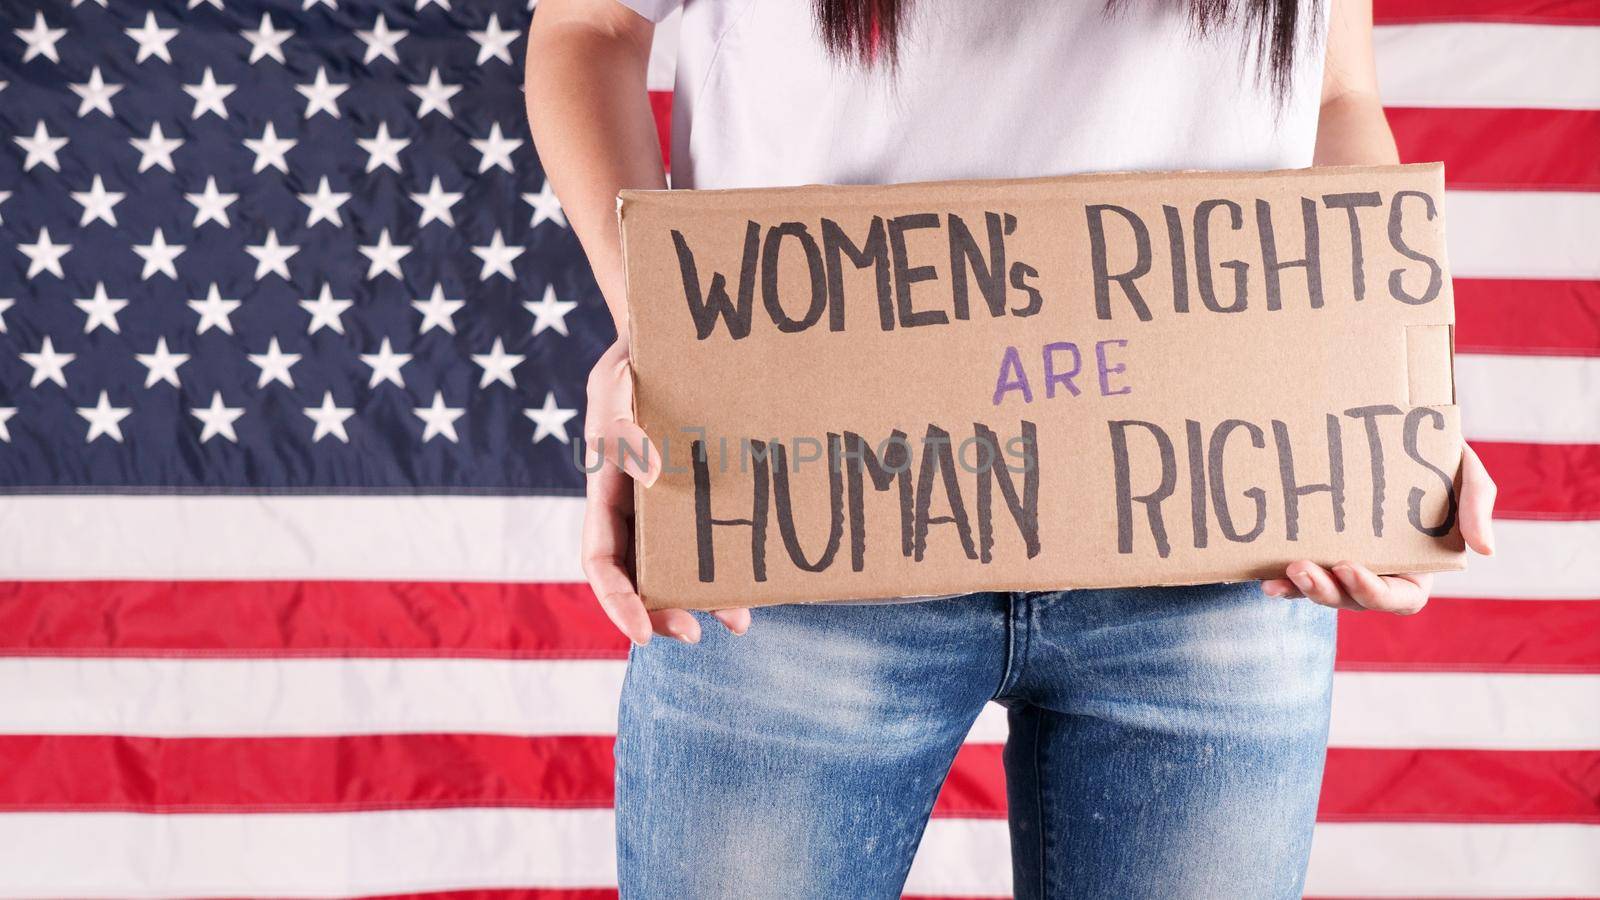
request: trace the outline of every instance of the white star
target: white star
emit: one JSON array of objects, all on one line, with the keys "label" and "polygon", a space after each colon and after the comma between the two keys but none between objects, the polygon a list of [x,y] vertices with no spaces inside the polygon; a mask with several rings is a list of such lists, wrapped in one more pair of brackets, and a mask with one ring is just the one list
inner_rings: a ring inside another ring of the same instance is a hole
[{"label": "white star", "polygon": [[188,0],[187,9],[194,9],[203,3],[210,5],[219,10],[223,10],[222,0]]},{"label": "white star", "polygon": [[165,137],[159,122],[154,122],[148,138],[131,138],[130,143],[142,153],[138,169],[141,174],[154,166],[159,166],[171,173],[176,173],[171,154],[181,147],[184,141],[178,138],[169,139]]},{"label": "white star", "polygon": [[281,64],[287,63],[282,48],[283,43],[295,33],[291,30],[278,30],[274,28],[268,14],[263,12],[260,29],[246,30],[241,33],[252,46],[248,62],[254,64],[264,57],[270,56]]},{"label": "white star", "polygon": [[568,224],[560,202],[547,179],[539,193],[522,193],[522,199],[534,208],[530,225],[536,228],[542,221],[551,221],[565,228]]},{"label": "white star", "polygon": [[472,246],[472,252],[484,262],[480,272],[480,280],[486,280],[496,274],[501,275],[514,282],[516,277],[512,267],[512,262],[524,253],[526,248],[522,247],[508,247],[504,242],[500,231],[496,230],[490,243],[485,246]]},{"label": "white star", "polygon": [[368,153],[369,157],[366,167],[366,172],[372,172],[380,166],[387,166],[397,173],[401,171],[398,154],[407,147],[411,141],[404,138],[391,138],[386,122],[380,122],[375,136],[370,139],[357,139],[357,143]]},{"label": "white star", "polygon": [[0,333],[6,333],[8,329],[4,317],[5,313],[14,306],[15,300],[7,298],[0,298]]},{"label": "white star", "polygon": [[373,369],[369,381],[369,388],[374,388],[381,383],[387,381],[404,388],[405,386],[401,368],[412,360],[412,355],[394,353],[389,340],[386,336],[382,341],[378,352],[374,354],[360,354],[361,361]]},{"label": "white star", "polygon": [[[0,191],[0,204],[5,203],[12,195],[10,191]],[[3,224],[3,217],[0,217],[0,224]]]},{"label": "white star", "polygon": [[76,410],[89,424],[86,442],[92,442],[101,435],[108,436],[120,443],[124,438],[119,424],[130,414],[132,408],[118,408],[110,405],[107,391],[101,390],[97,404],[93,407],[81,407]]},{"label": "white star", "polygon": [[38,240],[34,244],[18,243],[18,249],[31,261],[25,277],[32,279],[42,271],[49,271],[58,278],[64,278],[60,259],[73,248],[71,244],[56,244],[52,242],[47,228],[41,228]]},{"label": "white star", "polygon": [[450,10],[450,0],[416,0],[416,11],[420,11],[431,3],[435,3],[445,10]]},{"label": "white star", "polygon": [[196,333],[201,334],[213,327],[227,334],[234,334],[229,316],[242,304],[237,300],[228,300],[221,297],[217,283],[211,283],[206,300],[188,300],[188,306],[201,316],[196,328]]},{"label": "white star", "polygon": [[511,154],[522,145],[523,141],[519,139],[515,140],[504,137],[500,126],[497,122],[492,125],[489,136],[485,139],[473,139],[469,142],[477,149],[481,156],[478,172],[482,173],[493,167],[497,166],[508,172],[514,172],[511,160]]},{"label": "white star", "polygon": [[411,193],[409,197],[423,209],[419,224],[419,228],[433,221],[439,221],[452,228],[455,226],[451,209],[465,194],[442,191],[440,178],[435,176],[427,193]]},{"label": "white star", "polygon": [[34,369],[29,383],[31,387],[37,387],[48,379],[63,388],[68,387],[63,368],[75,360],[77,354],[56,353],[50,336],[44,336],[40,352],[34,353],[20,353],[24,362]]},{"label": "white star", "polygon": [[481,46],[475,64],[481,67],[489,58],[495,58],[507,64],[513,63],[508,49],[518,36],[518,31],[501,29],[497,14],[492,14],[484,31],[470,31],[469,36]]},{"label": "white star", "polygon": [[144,261],[141,280],[149,280],[153,274],[159,272],[174,280],[178,278],[175,263],[176,258],[186,250],[185,245],[168,245],[161,229],[157,227],[150,243],[145,245],[134,245],[133,249]]},{"label": "white star", "polygon": [[568,444],[570,440],[566,428],[566,423],[577,415],[577,409],[565,409],[558,406],[552,392],[548,392],[542,407],[524,409],[524,415],[536,425],[533,441],[536,444],[547,437],[553,437],[563,444]]},{"label": "white star", "polygon": [[8,443],[12,440],[8,425],[9,420],[14,417],[17,411],[16,407],[0,407],[0,440]]},{"label": "white star", "polygon": [[68,137],[52,137],[41,119],[36,125],[35,131],[32,137],[13,137],[14,142],[23,148],[26,154],[23,166],[24,171],[30,170],[36,165],[42,164],[53,171],[60,172],[58,152],[68,144]]},{"label": "white star", "polygon": [[236,85],[220,84],[216,82],[211,67],[207,67],[204,71],[201,82],[194,85],[183,85],[183,89],[195,100],[191,119],[197,119],[208,112],[213,113],[220,118],[226,119],[228,114],[225,104],[225,99],[235,91]]},{"label": "white star", "polygon": [[[103,8],[108,8],[107,0],[90,0]],[[86,0],[72,0],[71,5],[74,9],[81,5]]]},{"label": "white star", "polygon": [[309,228],[324,220],[342,229],[343,224],[339,209],[351,197],[351,193],[336,193],[331,191],[328,178],[323,176],[315,193],[298,194],[299,199],[309,208],[305,227]]},{"label": "white star", "polygon": [[311,314],[312,318],[307,327],[307,334],[313,334],[321,328],[326,327],[340,334],[344,334],[344,326],[340,317],[353,305],[353,301],[336,299],[332,295],[331,286],[325,282],[316,300],[304,299],[298,302],[301,307]]},{"label": "white star", "polygon": [[412,306],[423,315],[423,320],[419,328],[419,335],[425,333],[433,327],[437,327],[451,334],[456,334],[452,316],[465,306],[464,300],[445,300],[442,285],[436,284],[429,299],[413,301]]},{"label": "white star", "polygon": [[453,443],[459,442],[454,422],[466,413],[464,408],[450,408],[445,405],[441,391],[436,391],[432,405],[427,407],[416,407],[413,413],[426,424],[422,438],[424,443],[437,436],[442,436]]},{"label": "white star", "polygon": [[461,85],[446,85],[442,81],[436,66],[431,72],[428,81],[422,85],[411,85],[409,89],[419,100],[418,119],[423,118],[431,112],[439,112],[447,118],[453,118],[453,111],[450,105],[450,99],[462,90]]},{"label": "white star", "polygon": [[258,261],[254,276],[255,280],[260,281],[267,272],[275,273],[287,281],[290,277],[287,261],[299,251],[299,245],[280,245],[276,236],[275,229],[271,229],[262,245],[246,245],[245,250]]},{"label": "white star", "polygon": [[84,208],[80,220],[80,227],[86,226],[97,219],[116,227],[118,223],[113,208],[125,198],[125,194],[120,192],[110,192],[105,189],[101,175],[94,176],[90,190],[71,193],[72,199]]},{"label": "white star", "polygon": [[270,338],[268,350],[263,354],[248,354],[248,360],[260,369],[257,385],[258,389],[263,388],[275,381],[279,382],[290,388],[295,387],[290,368],[301,360],[301,354],[287,354],[282,352],[277,337]]},{"label": "white star", "polygon": [[331,10],[337,10],[337,5],[336,0],[304,0],[302,11],[309,11],[312,7],[320,4],[325,5]]},{"label": "white star", "polygon": [[497,337],[488,354],[472,354],[472,360],[484,370],[480,379],[479,388],[485,388],[496,382],[515,388],[516,384],[512,370],[526,359],[525,355],[506,353],[501,339]]},{"label": "white star", "polygon": [[332,397],[331,391],[326,391],[321,406],[304,408],[304,413],[316,423],[312,441],[319,441],[326,436],[332,435],[342,442],[348,443],[349,439],[344,422],[354,414],[353,408],[342,408],[337,406]]},{"label": "white star", "polygon": [[564,320],[566,315],[579,305],[573,301],[562,301],[557,299],[553,285],[547,285],[541,301],[537,302],[528,301],[523,304],[526,310],[536,318],[532,328],[532,334],[537,335],[548,328],[564,336],[569,334]]},{"label": "white star", "polygon": [[214,176],[210,176],[207,180],[204,190],[199,193],[185,193],[185,199],[197,208],[192,227],[197,228],[207,222],[216,222],[225,228],[232,227],[227,212],[228,207],[238,199],[238,193],[219,193]]},{"label": "white star", "polygon": [[220,436],[231,442],[238,443],[233,424],[244,414],[244,408],[228,408],[223,402],[220,391],[214,391],[210,406],[205,408],[191,408],[190,413],[203,424],[200,440],[202,444],[208,441],[213,437]]},{"label": "white star", "polygon": [[324,112],[335,118],[341,118],[336,100],[349,88],[348,84],[333,84],[328,81],[325,67],[319,67],[315,80],[310,84],[297,85],[295,89],[306,98],[306,107],[304,117],[308,119],[320,112]]},{"label": "white star", "polygon": [[56,63],[60,62],[56,44],[66,33],[66,28],[49,28],[41,12],[36,12],[33,26],[29,29],[14,29],[14,33],[27,45],[22,61],[26,63],[41,55]]},{"label": "white star", "polygon": [[285,138],[281,139],[277,136],[274,125],[269,121],[265,126],[261,137],[257,139],[245,138],[244,143],[256,156],[252,172],[259,173],[269,166],[287,174],[288,170],[285,154],[296,146],[298,140]]},{"label": "white star", "polygon": [[74,300],[75,305],[86,314],[87,318],[84,327],[84,333],[88,333],[99,327],[104,327],[114,333],[121,333],[116,315],[129,304],[126,299],[114,299],[109,297],[103,282],[97,282],[93,298]]},{"label": "white star", "polygon": [[167,44],[178,32],[178,28],[159,28],[153,12],[147,12],[144,24],[139,28],[125,28],[125,33],[139,44],[135,63],[141,63],[153,55],[170,64],[172,60]]},{"label": "white star", "polygon": [[169,352],[165,336],[159,338],[154,351],[148,354],[136,354],[137,361],[148,369],[143,387],[148,388],[164,381],[174,387],[181,387],[181,382],[177,370],[190,359],[190,355]]},{"label": "white star", "polygon": [[397,43],[408,36],[409,32],[404,30],[390,30],[382,14],[377,17],[373,30],[367,31],[358,30],[356,34],[366,45],[363,64],[371,64],[379,55],[397,64],[399,60],[396,50]]},{"label": "white star", "polygon": [[404,279],[400,263],[411,251],[411,245],[396,245],[391,242],[387,227],[381,231],[379,241],[374,245],[358,245],[359,252],[368,258],[370,263],[366,276],[367,281],[373,279],[382,273],[389,274],[398,279]]},{"label": "white star", "polygon": [[85,83],[68,85],[81,99],[77,114],[80,118],[86,116],[91,110],[98,111],[109,117],[115,116],[111,101],[114,96],[122,90],[124,86],[119,84],[109,84],[104,81],[99,65],[92,69],[90,79]]}]

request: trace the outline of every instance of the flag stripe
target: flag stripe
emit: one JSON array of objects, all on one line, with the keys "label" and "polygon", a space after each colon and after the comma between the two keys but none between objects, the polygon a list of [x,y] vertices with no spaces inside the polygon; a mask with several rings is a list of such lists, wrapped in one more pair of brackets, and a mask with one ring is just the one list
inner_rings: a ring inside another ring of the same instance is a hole
[{"label": "flag stripe", "polygon": [[1600,717],[1592,713],[1600,707],[1600,676],[1588,674],[1485,674],[1474,672],[1378,672],[1350,671],[1336,673],[1329,746],[1399,749],[1403,748],[1584,750],[1600,747]]},{"label": "flag stripe", "polygon": [[1556,522],[1507,520],[1494,524],[1496,554],[1490,558],[1471,556],[1464,571],[1444,572],[1435,577],[1435,593],[1439,596],[1482,598],[1560,599],[1591,599],[1596,597],[1600,579],[1600,555],[1594,551],[1600,544],[1600,521]]},{"label": "flag stripe", "polygon": [[1600,192],[1447,190],[1444,205],[1451,272],[1455,278],[1526,278],[1600,280],[1600,254],[1595,253],[1592,237],[1600,228]]},{"label": "flag stripe", "polygon": [[1588,109],[1600,108],[1600,29],[1548,25],[1469,22],[1378,26],[1373,31],[1381,97],[1386,107]]},{"label": "flag stripe", "polygon": [[1589,0],[1379,0],[1374,5],[1374,18],[1377,23],[1388,24],[1451,21],[1513,22],[1582,25],[1600,24],[1600,15]]},{"label": "flag stripe", "polygon": [[1600,750],[1487,752],[1470,750],[1331,748],[1327,760],[1318,815],[1319,821],[1496,822],[1506,823],[1557,822],[1600,824]]},{"label": "flag stripe", "polygon": [[1447,186],[1457,189],[1494,190],[1600,190],[1600,157],[1586,149],[1600,146],[1600,110],[1567,110],[1444,108],[1439,109],[1388,107],[1385,111],[1403,161],[1444,161]]},{"label": "flag stripe", "polygon": [[1511,441],[1551,443],[1600,443],[1600,404],[1589,399],[1600,395],[1600,357],[1542,357],[1460,354],[1455,359],[1456,396],[1461,399],[1462,432],[1468,440]]},{"label": "flag stripe", "polygon": [[1600,281],[1568,280],[1458,279],[1453,280],[1457,320],[1455,337],[1458,354],[1519,354],[1557,356],[1600,356]]},{"label": "flag stripe", "polygon": [[1495,481],[1499,491],[1495,511],[1496,518],[1571,520],[1600,518],[1600,444],[1548,444],[1475,441],[1471,444]]},{"label": "flag stripe", "polygon": [[1434,597],[1421,615],[1406,618],[1348,611],[1340,614],[1337,665],[1342,671],[1456,671],[1552,673],[1597,673],[1600,665],[1600,600],[1517,600]]}]

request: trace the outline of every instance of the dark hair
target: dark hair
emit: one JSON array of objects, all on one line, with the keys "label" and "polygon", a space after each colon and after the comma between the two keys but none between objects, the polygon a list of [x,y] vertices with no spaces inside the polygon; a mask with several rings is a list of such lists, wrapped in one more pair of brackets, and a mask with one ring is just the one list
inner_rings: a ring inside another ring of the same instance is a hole
[{"label": "dark hair", "polygon": [[[1300,18],[1303,12],[1315,16],[1321,0],[1308,0],[1303,11],[1300,0],[1185,0],[1192,25],[1202,38],[1220,26],[1240,18],[1255,35],[1259,78],[1265,77],[1275,94],[1282,98],[1290,84]],[[912,0],[813,0],[815,16],[824,45],[834,57],[865,66],[885,65],[892,69],[896,65],[901,34]],[[1142,0],[1106,0],[1106,11],[1113,14],[1119,6]]]}]

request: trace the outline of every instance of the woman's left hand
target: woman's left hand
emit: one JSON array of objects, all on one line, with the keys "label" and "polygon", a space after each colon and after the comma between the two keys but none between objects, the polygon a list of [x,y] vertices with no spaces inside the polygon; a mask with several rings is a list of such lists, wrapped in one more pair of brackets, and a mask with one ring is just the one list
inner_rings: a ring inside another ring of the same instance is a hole
[{"label": "woman's left hand", "polygon": [[[1345,560],[1328,569],[1308,560],[1299,560],[1286,567],[1285,577],[1262,581],[1262,590],[1270,596],[1288,598],[1306,597],[1318,604],[1339,609],[1382,611],[1402,615],[1410,615],[1421,611],[1428,601],[1433,579],[1432,573],[1378,576],[1361,564]],[[1477,553],[1486,556],[1493,554],[1491,517],[1497,488],[1474,451],[1464,443],[1463,464],[1458,512],[1459,528],[1467,546]]]}]

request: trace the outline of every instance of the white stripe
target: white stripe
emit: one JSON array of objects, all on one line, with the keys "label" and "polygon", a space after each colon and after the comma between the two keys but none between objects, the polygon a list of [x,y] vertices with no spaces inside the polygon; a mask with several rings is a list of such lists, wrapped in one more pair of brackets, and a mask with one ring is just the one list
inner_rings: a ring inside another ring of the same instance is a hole
[{"label": "white stripe", "polygon": [[1552,443],[1600,443],[1600,357],[1574,357],[1475,355],[1457,355],[1455,369],[1463,433],[1470,440]]},{"label": "white stripe", "polygon": [[1440,23],[1434,24],[1380,26],[1373,30],[1380,88],[1384,105],[1400,107],[1455,107],[1600,109],[1600,28],[1577,26],[1476,23]]},{"label": "white stripe", "polygon": [[1518,824],[1326,823],[1317,825],[1305,891],[1306,895],[1382,898],[1531,898],[1600,896],[1600,826],[1566,824]]},{"label": "white stripe", "polygon": [[1445,224],[1451,273],[1462,278],[1515,278],[1600,279],[1600,247],[1595,238],[1600,232],[1600,192],[1519,191],[1447,191],[1445,203]]},{"label": "white stripe", "polygon": [[1600,525],[1600,521],[1553,521],[1495,520],[1494,527],[1496,554],[1492,557],[1471,556],[1464,571],[1442,573],[1436,577],[1433,594],[1437,596],[1500,599],[1600,599]]},{"label": "white stripe", "polygon": [[655,27],[647,73],[647,89],[651,91],[672,91],[674,87],[679,34],[681,26],[682,8],[678,7],[659,23]]},{"label": "white stripe", "polygon": [[1600,676],[1508,673],[1404,672],[1339,672],[1335,677],[1330,742],[1331,747],[1517,750],[1600,749]]},{"label": "white stripe", "polygon": [[0,497],[0,579],[279,579],[583,581],[578,553],[583,501],[574,497],[419,496],[139,496],[54,495]]}]

